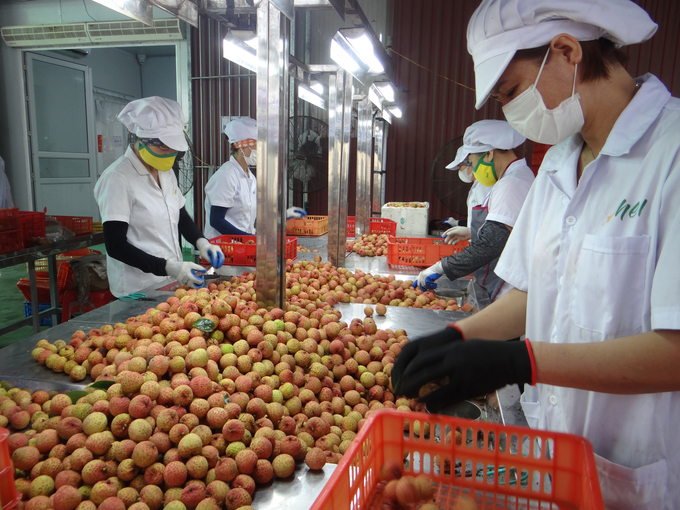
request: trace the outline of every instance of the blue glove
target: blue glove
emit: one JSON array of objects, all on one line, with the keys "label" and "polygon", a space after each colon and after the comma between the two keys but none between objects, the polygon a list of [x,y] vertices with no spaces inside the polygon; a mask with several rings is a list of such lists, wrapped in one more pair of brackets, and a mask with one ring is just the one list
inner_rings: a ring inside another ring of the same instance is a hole
[{"label": "blue glove", "polygon": [[450,217],[443,221],[442,222],[443,224],[452,227],[454,227],[458,226],[459,222],[460,221],[453,218],[454,217]]},{"label": "blue glove", "polygon": [[417,279],[412,286],[414,289],[418,285],[422,291],[433,290],[437,288],[435,281],[441,277],[444,273],[443,268],[440,261],[420,273]]},{"label": "blue glove", "polygon": [[286,214],[286,218],[287,220],[294,219],[299,219],[305,216],[307,216],[307,212],[303,209],[298,207],[291,207],[287,209]]},{"label": "blue glove", "polygon": [[216,245],[212,244],[205,238],[200,238],[196,243],[196,247],[198,248],[202,258],[210,262],[212,266],[216,269],[222,266],[224,262],[224,256],[222,251],[220,247]]},{"label": "blue glove", "polygon": [[202,288],[205,284],[204,278],[205,268],[191,262],[181,262],[167,261],[165,267],[167,275],[173,277],[182,285],[190,285],[197,289]]}]

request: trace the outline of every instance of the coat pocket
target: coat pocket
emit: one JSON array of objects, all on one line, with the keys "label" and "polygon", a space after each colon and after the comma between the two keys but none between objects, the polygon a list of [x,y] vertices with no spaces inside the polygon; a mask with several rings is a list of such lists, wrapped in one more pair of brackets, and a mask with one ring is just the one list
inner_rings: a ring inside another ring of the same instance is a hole
[{"label": "coat pocket", "polygon": [[646,275],[647,257],[650,245],[650,236],[608,237],[588,234],[585,238],[578,258],[574,290],[572,298],[572,320],[580,328],[603,335],[603,340],[625,336],[641,332]]},{"label": "coat pocket", "polygon": [[652,464],[633,469],[616,464],[595,454],[595,459],[603,498],[606,510],[647,510],[656,509],[660,510],[664,508],[668,479],[667,461],[662,459]]}]

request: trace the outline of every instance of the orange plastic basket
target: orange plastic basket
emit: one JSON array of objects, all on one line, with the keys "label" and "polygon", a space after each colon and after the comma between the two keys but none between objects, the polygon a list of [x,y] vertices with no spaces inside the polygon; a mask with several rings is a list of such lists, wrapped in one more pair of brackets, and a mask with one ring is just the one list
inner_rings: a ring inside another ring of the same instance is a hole
[{"label": "orange plastic basket", "polygon": [[8,446],[7,439],[10,434],[9,430],[4,428],[0,428],[0,502],[1,510],[9,510],[17,505],[21,501],[22,496],[17,490],[15,486],[14,475],[14,468],[12,464]]},{"label": "orange plastic basket", "polygon": [[0,209],[0,231],[11,231],[20,229],[21,225],[19,215],[19,208],[8,208],[6,209]]},{"label": "orange plastic basket", "polygon": [[[56,266],[58,273],[62,265],[69,262],[74,259],[77,258],[92,254],[101,254],[101,252],[97,250],[92,250],[87,248],[83,248],[60,254],[56,256]],[[35,267],[37,276],[45,278],[49,278],[48,258],[38,259],[35,262]]]},{"label": "orange plastic basket", "polygon": [[[256,236],[242,236],[222,235],[210,240],[211,243],[217,245],[221,248],[225,258],[224,265],[248,266],[256,266]],[[297,238],[291,237],[287,237],[285,258],[295,260],[297,257]],[[246,244],[248,241],[252,241],[252,243]],[[206,260],[202,262],[208,263]]]},{"label": "orange plastic basket", "polygon": [[[457,500],[462,496],[473,498],[480,509],[555,509],[604,510],[592,448],[587,440],[578,436],[423,413],[407,413],[385,409],[371,415],[345,454],[313,505],[311,510],[361,510],[391,508],[382,498],[385,483],[378,480],[379,469],[387,462],[404,463],[404,474],[415,476],[424,472],[429,476],[435,488],[436,505],[440,508],[457,508]],[[428,428],[430,433],[421,438],[413,432],[416,422],[422,431]],[[450,439],[459,431],[462,436],[461,445]]]},{"label": "orange plastic basket", "polygon": [[93,217],[67,216],[53,216],[56,220],[75,234],[80,235],[88,234],[93,232]]},{"label": "orange plastic basket", "polygon": [[448,245],[444,243],[444,239],[432,238],[421,238],[389,237],[387,247],[387,260],[389,265],[396,266],[430,266],[441,260],[441,258],[461,252],[465,247],[469,246],[469,241],[460,242],[453,245]]},{"label": "orange plastic basket", "polygon": [[[387,218],[370,218],[370,234],[387,234],[395,237],[397,225],[395,221]],[[354,216],[348,216],[347,233],[347,237],[355,237],[355,230],[356,220]]]},{"label": "orange plastic basket", "polygon": [[286,229],[287,234],[307,236],[315,236],[322,235],[328,232],[328,216],[309,216],[309,215],[299,219],[292,219],[287,221]]}]

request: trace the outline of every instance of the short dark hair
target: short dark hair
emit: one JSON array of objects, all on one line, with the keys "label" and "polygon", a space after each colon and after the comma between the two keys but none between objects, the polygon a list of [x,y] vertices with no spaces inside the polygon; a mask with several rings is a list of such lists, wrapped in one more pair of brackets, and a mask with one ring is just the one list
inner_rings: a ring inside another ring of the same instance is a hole
[{"label": "short dark hair", "polygon": [[230,149],[230,153],[232,156],[237,153],[240,149],[237,147],[232,143],[229,144]]},{"label": "short dark hair", "polygon": [[[585,41],[578,41],[581,46],[583,55],[582,60],[579,66],[581,70],[581,81],[588,82],[609,78],[611,65],[619,64],[624,67],[628,60],[628,55],[624,52],[616,47],[614,43],[608,39],[602,37],[597,40]],[[525,49],[517,51],[514,58],[528,60],[533,60],[539,67],[548,50],[549,45],[545,45],[537,48]]]}]

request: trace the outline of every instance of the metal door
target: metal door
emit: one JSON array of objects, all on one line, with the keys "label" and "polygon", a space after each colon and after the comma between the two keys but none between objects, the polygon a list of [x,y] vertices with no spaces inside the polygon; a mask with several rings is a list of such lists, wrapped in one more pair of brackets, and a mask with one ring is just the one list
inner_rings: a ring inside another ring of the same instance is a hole
[{"label": "metal door", "polygon": [[92,216],[97,222],[99,215],[93,193],[97,178],[94,109],[91,72],[89,67],[32,53],[25,52],[28,89],[29,137],[32,161],[31,176],[33,187],[35,209],[41,211],[47,206],[47,214],[83,216]]}]

